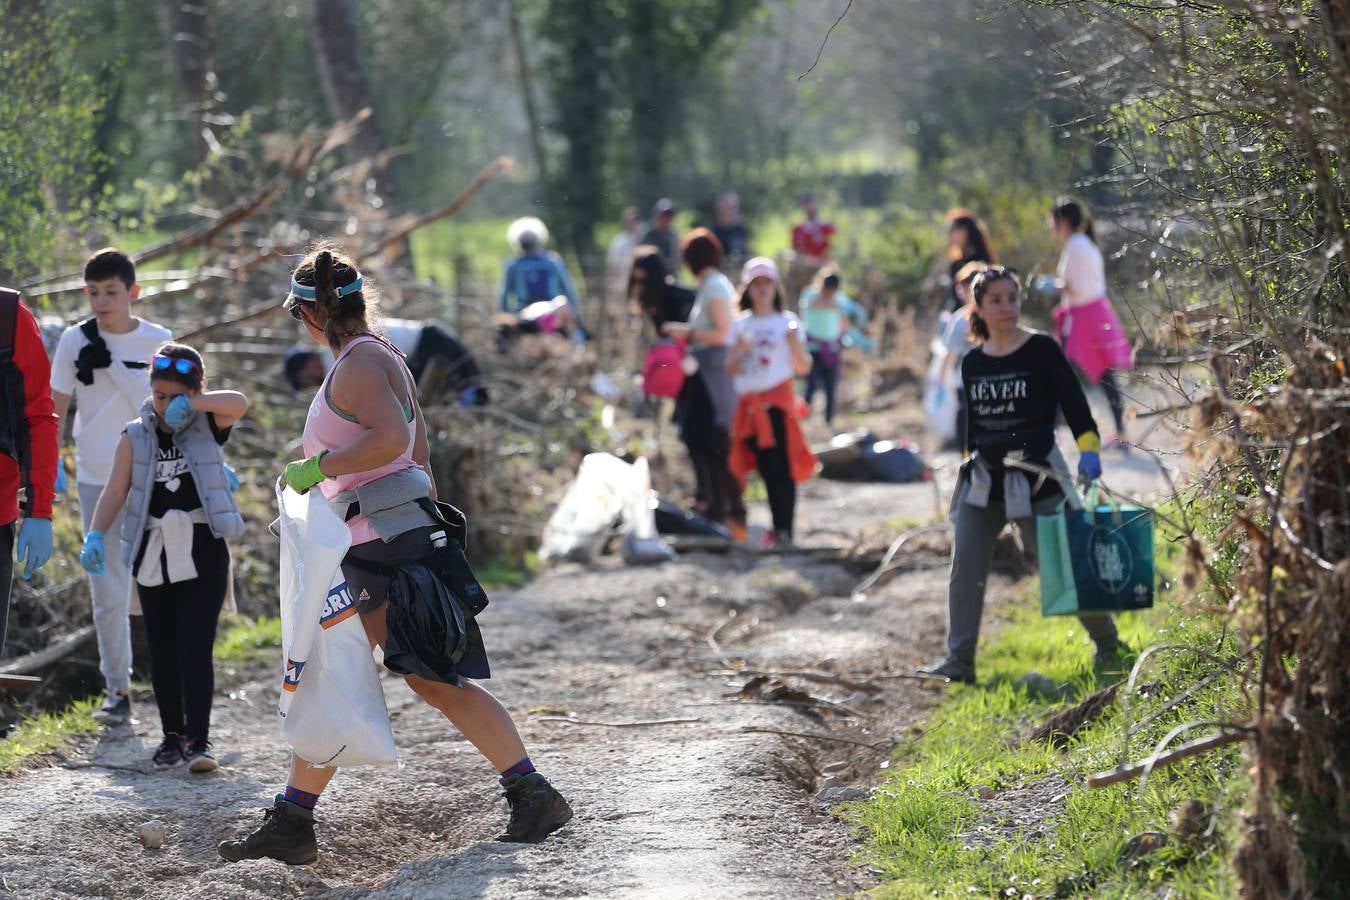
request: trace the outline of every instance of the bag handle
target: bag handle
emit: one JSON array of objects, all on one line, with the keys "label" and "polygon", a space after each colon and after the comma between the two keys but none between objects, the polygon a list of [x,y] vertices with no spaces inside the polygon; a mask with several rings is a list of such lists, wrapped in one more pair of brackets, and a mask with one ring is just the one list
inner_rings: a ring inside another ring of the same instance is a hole
[{"label": "bag handle", "polygon": [[1085,502],[1085,509],[1086,519],[1089,525],[1096,525],[1095,516],[1098,505],[1103,505],[1109,508],[1113,524],[1119,526],[1123,524],[1123,520],[1119,502],[1110,491],[1101,492],[1098,480],[1093,480],[1088,487]]}]

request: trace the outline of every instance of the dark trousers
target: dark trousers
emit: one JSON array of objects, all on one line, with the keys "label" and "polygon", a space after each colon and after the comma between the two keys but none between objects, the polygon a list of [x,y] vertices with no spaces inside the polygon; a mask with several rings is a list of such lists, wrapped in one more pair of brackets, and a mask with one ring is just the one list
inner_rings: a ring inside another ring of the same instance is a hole
[{"label": "dark trousers", "polygon": [[225,599],[229,575],[229,553],[224,541],[212,537],[207,527],[198,525],[195,530],[193,556],[198,578],[152,587],[137,585],[148,642],[152,681],[164,733],[184,735],[191,740],[208,740],[214,687],[213,648],[219,615]]},{"label": "dark trousers", "polygon": [[1105,370],[1102,375],[1099,382],[1113,416],[1118,434],[1123,436],[1125,431],[1123,416],[1124,407],[1122,394],[1116,382],[1114,370]]},{"label": "dark trousers", "polygon": [[751,437],[746,442],[755,455],[757,467],[767,491],[774,531],[788,536],[792,536],[796,496],[796,484],[792,477],[787,447],[787,435],[786,418],[783,411],[772,406],[768,411],[775,440],[773,447],[761,449],[756,438]]},{"label": "dark trousers", "polygon": [[728,438],[723,449],[710,449],[686,445],[695,471],[697,486],[697,496],[704,504],[706,517],[716,522],[734,521],[744,522],[746,515],[741,486],[728,467],[725,445],[730,442]]},{"label": "dark trousers", "polygon": [[9,523],[0,527],[0,657],[4,656],[4,647],[13,575],[13,554],[15,535],[15,523]]},{"label": "dark trousers", "polygon": [[808,375],[804,397],[809,408],[812,404],[814,396],[818,388],[823,390],[825,398],[825,422],[831,424],[835,413],[835,401],[839,370],[837,358],[833,365],[826,365],[820,353],[811,351],[812,367]]},{"label": "dark trousers", "polygon": [[436,402],[442,399],[464,398],[463,405],[485,405],[489,400],[482,373],[473,357],[455,335],[440,325],[430,324],[424,327],[414,351],[407,361],[410,372],[422,388],[424,373],[429,381],[435,380],[428,402]]}]

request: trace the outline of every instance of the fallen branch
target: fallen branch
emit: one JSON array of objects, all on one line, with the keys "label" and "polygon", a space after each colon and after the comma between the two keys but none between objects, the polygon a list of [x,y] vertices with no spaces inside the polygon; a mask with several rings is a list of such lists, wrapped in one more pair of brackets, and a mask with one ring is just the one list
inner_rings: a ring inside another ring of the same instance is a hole
[{"label": "fallen branch", "polygon": [[515,159],[509,156],[501,156],[484,168],[460,193],[449,205],[438,210],[424,213],[398,223],[392,223],[392,231],[362,255],[364,259],[380,256],[388,249],[403,242],[406,237],[414,231],[426,225],[454,215],[474,196],[483,185],[498,175],[511,171],[515,165]]},{"label": "fallen branch", "polygon": [[1155,754],[1143,762],[1120,766],[1115,769],[1089,776],[1085,783],[1088,788],[1100,788],[1145,775],[1160,766],[1164,766],[1190,757],[1204,754],[1216,749],[1244,740],[1250,736],[1249,730],[1245,729],[1225,732],[1185,744],[1172,751],[1161,755]]},{"label": "fallen branch", "polygon": [[740,730],[744,733],[756,733],[771,734],[795,737],[860,746],[875,750],[887,749],[891,742],[868,742],[855,739],[824,734],[799,732],[768,728],[757,726],[745,726]]},{"label": "fallen branch", "polygon": [[70,654],[94,634],[95,629],[92,624],[82,627],[53,644],[43,649],[12,660],[0,666],[0,675],[27,675],[39,670],[61,659]]},{"label": "fallen branch", "polygon": [[908,540],[922,534],[949,530],[950,526],[944,522],[917,527],[904,532],[895,539],[888,549],[881,562],[874,572],[856,586],[851,593],[852,599],[858,600],[888,572],[892,560]]},{"label": "fallen branch", "polygon": [[812,670],[788,671],[774,671],[747,668],[726,670],[723,675],[738,676],[793,677],[815,682],[837,684],[853,690],[868,692],[878,692],[883,689],[872,681],[859,681],[847,676]]},{"label": "fallen branch", "polygon": [[549,722],[560,722],[578,725],[614,728],[631,728],[694,723],[701,722],[702,718],[677,718],[654,720],[645,720],[618,722],[609,722],[582,720],[566,716],[543,716],[537,717],[532,721]]},{"label": "fallen branch", "polygon": [[43,681],[36,676],[18,675],[10,675],[0,674],[0,690],[8,690],[14,692],[25,692],[37,689]]}]

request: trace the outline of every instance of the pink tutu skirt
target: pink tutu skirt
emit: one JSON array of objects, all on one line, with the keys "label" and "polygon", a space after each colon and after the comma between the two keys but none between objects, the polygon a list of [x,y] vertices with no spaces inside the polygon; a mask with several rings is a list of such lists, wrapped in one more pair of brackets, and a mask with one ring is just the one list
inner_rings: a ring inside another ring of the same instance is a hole
[{"label": "pink tutu skirt", "polygon": [[1086,376],[1095,384],[1106,370],[1130,370],[1134,367],[1133,350],[1123,327],[1108,299],[1103,297],[1083,305],[1067,308],[1061,304],[1054,308],[1055,335],[1063,345],[1067,356],[1082,369]]}]

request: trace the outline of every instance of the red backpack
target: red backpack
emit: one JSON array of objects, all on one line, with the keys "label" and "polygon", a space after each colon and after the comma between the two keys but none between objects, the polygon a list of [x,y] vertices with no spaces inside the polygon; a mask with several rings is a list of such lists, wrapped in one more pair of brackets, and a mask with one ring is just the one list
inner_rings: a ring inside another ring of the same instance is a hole
[{"label": "red backpack", "polygon": [[642,385],[643,393],[648,396],[674,398],[678,396],[682,388],[685,377],[682,364],[685,353],[684,342],[670,339],[660,339],[650,348],[644,360]]}]

